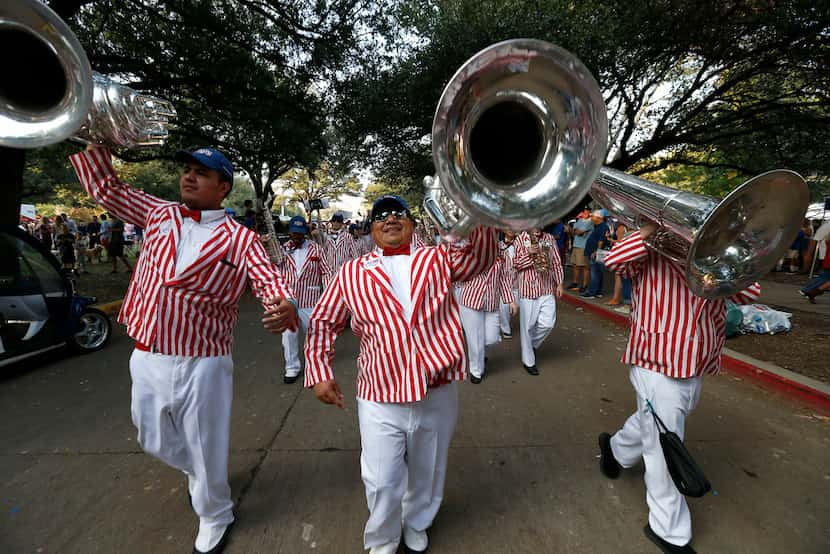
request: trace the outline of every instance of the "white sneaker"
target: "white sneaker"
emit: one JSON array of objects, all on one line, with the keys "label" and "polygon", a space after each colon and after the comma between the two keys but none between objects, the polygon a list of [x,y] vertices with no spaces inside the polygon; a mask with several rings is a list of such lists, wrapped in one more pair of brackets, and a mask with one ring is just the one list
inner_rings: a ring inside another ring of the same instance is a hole
[{"label": "white sneaker", "polygon": [[403,532],[405,546],[410,550],[416,552],[424,552],[427,550],[429,542],[427,532],[425,531],[416,531],[405,526]]},{"label": "white sneaker", "polygon": [[200,522],[199,529],[194,546],[197,552],[209,552],[215,548],[222,540],[225,535],[226,530],[231,526],[233,522],[223,525],[207,525]]},{"label": "white sneaker", "polygon": [[630,313],[630,307],[627,305],[623,305],[615,308],[614,307],[614,311],[627,314]]},{"label": "white sneaker", "polygon": [[378,546],[371,547],[369,551],[370,554],[396,554],[399,545],[399,541],[395,541]]}]

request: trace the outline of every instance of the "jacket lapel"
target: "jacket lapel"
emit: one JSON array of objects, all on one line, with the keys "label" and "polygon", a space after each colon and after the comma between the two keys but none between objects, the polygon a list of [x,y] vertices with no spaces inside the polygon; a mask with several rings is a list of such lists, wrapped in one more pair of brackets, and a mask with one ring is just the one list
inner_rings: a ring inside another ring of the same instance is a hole
[{"label": "jacket lapel", "polygon": [[429,274],[432,272],[434,259],[437,252],[436,248],[421,247],[413,250],[412,257],[412,264],[410,273],[412,297],[412,320],[414,321],[418,313],[425,296],[425,292],[430,282],[434,281],[434,276]]},{"label": "jacket lapel", "polygon": [[171,205],[168,209],[168,217],[160,223],[161,227],[161,232],[165,237],[161,245],[160,259],[167,262],[164,268],[164,273],[163,277],[165,281],[171,280],[175,275],[177,259],[177,249],[181,234],[182,216],[178,205]]},{"label": "jacket lapel", "polygon": [[308,243],[308,251],[302,266],[297,272],[298,277],[302,275],[309,265],[309,264],[313,257],[319,257],[319,253],[317,251],[317,247],[316,243],[306,240]]}]

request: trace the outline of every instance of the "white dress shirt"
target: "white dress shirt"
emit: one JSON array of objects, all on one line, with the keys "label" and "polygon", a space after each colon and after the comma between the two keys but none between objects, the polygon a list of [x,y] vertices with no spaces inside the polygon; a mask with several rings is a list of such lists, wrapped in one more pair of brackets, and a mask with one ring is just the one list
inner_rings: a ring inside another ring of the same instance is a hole
[{"label": "white dress shirt", "polygon": [[383,267],[390,279],[394,295],[401,305],[407,322],[411,320],[412,309],[411,292],[411,255],[404,255],[384,256],[381,250],[380,257]]},{"label": "white dress shirt", "polygon": [[301,246],[294,248],[290,253],[295,263],[296,270],[296,274],[299,275],[308,256],[309,248],[308,241],[304,240]]},{"label": "white dress shirt", "polygon": [[209,239],[214,231],[222,222],[225,216],[224,208],[219,210],[206,210],[201,212],[201,221],[197,222],[190,217],[183,217],[180,237],[177,248],[176,275],[180,275],[188,267],[197,260],[203,246]]}]

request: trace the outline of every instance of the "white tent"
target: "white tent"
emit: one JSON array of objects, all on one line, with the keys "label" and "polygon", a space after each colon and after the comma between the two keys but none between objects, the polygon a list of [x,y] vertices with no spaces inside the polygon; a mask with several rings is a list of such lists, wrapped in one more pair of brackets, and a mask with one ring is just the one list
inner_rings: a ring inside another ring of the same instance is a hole
[{"label": "white tent", "polygon": [[34,205],[30,204],[20,204],[20,216],[21,216],[28,221],[35,221],[36,217],[36,209]]}]

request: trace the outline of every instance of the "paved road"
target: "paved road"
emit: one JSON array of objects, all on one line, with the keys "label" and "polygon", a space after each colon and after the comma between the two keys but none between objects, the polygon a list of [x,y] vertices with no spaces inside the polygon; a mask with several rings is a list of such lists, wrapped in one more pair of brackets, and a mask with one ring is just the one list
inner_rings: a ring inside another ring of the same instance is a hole
[{"label": "paved road", "polygon": [[[461,385],[461,418],[452,449],[445,502],[431,533],[432,553],[530,553],[657,552],[641,533],[647,517],[641,468],[632,469],[616,482],[602,478],[597,467],[596,434],[620,426],[635,404],[625,369],[617,362],[625,341],[621,328],[562,304],[557,329],[540,351],[541,376],[533,378],[520,369],[517,340],[504,343],[490,354],[490,371],[482,385]],[[139,452],[129,414],[128,339],[120,330],[106,350],[92,356],[55,361],[0,380],[0,552],[121,553],[190,553],[198,522],[188,506],[183,476]],[[239,519],[228,553],[359,553],[366,507],[359,475],[359,441],[353,397],[345,413],[318,403],[308,391],[280,383],[278,344],[259,327],[257,306],[246,299],[237,337],[230,473]],[[697,551],[704,553],[830,553],[830,421],[798,404],[729,376],[707,379],[701,403],[688,425],[688,443],[720,494],[691,501]],[[352,397],[356,343],[351,336],[339,339],[336,369],[348,399]]]}]

